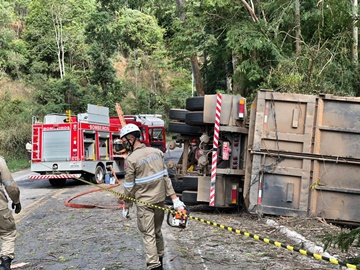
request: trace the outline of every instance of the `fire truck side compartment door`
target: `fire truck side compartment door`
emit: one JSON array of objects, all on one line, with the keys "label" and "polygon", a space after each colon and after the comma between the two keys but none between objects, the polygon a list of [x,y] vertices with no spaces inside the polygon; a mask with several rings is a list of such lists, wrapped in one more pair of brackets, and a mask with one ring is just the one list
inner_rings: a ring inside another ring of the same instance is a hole
[{"label": "fire truck side compartment door", "polygon": [[65,161],[70,160],[70,130],[57,130],[53,131],[43,131],[43,140],[42,153],[43,151],[42,161]]}]

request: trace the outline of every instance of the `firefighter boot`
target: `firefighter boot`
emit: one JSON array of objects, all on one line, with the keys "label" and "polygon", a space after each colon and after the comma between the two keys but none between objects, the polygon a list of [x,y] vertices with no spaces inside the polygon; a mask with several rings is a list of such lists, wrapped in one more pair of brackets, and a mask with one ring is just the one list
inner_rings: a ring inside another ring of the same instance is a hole
[{"label": "firefighter boot", "polygon": [[153,270],[163,270],[163,266],[161,265],[157,267],[152,269]]},{"label": "firefighter boot", "polygon": [[6,256],[2,257],[1,258],[1,267],[0,269],[3,270],[11,270],[10,266],[11,264],[12,259],[8,257],[4,257]]}]

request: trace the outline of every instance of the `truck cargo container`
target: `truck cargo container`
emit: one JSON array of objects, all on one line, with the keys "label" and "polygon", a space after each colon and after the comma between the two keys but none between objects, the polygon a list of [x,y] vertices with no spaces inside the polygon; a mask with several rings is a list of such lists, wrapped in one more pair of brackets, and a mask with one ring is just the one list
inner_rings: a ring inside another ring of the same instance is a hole
[{"label": "truck cargo container", "polygon": [[210,95],[188,98],[186,102],[186,109],[171,109],[170,114],[169,132],[174,133],[173,142],[168,145],[170,149],[183,148],[182,156],[177,164],[168,164],[173,173],[173,184],[177,192],[181,194],[184,202],[190,204],[205,203],[215,207],[242,207],[251,213],[292,216],[312,216],[340,222],[360,223],[360,143],[360,99],[355,97],[342,97],[330,95],[310,95],[274,92],[270,90],[263,90],[258,92],[247,114],[245,98],[235,95]]}]

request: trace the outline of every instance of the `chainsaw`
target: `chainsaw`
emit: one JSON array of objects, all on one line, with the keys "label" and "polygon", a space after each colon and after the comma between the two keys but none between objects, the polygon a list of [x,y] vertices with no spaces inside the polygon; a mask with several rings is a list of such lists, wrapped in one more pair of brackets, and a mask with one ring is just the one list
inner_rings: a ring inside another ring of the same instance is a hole
[{"label": "chainsaw", "polygon": [[[188,208],[186,206],[184,209],[176,211],[176,213],[168,212],[167,220],[167,224],[172,227],[185,228],[186,228],[188,221],[188,219],[187,214],[188,216],[190,212]],[[173,206],[169,209],[174,210]]]}]

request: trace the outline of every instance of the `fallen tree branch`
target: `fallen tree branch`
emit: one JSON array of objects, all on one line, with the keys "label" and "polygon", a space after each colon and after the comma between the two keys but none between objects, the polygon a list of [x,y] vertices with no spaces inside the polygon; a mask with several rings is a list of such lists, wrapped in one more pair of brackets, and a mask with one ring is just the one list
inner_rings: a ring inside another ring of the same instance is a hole
[{"label": "fallen tree branch", "polygon": [[280,232],[290,239],[296,243],[294,244],[301,246],[303,250],[304,249],[315,254],[319,254],[319,255],[331,258],[336,259],[335,257],[330,255],[328,252],[324,252],[324,251],[323,247],[319,246],[318,246],[314,243],[306,239],[305,237],[294,231],[290,230],[284,226],[279,225],[278,223],[273,220],[268,219],[266,222],[267,225],[275,228]]}]

